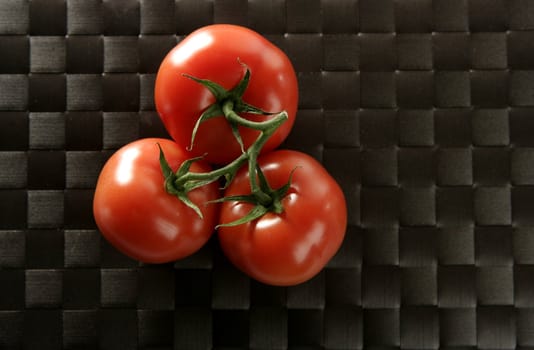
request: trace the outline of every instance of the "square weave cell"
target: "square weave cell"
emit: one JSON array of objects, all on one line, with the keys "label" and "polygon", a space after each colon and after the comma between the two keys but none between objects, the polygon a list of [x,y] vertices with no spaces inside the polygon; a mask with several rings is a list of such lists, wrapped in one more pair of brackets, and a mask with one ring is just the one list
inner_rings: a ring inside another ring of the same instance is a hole
[{"label": "square weave cell", "polygon": [[[0,8],[0,349],[258,349],[345,349],[531,349],[534,343],[534,2],[529,0],[68,0],[2,0]],[[122,255],[101,236],[92,217],[92,200],[99,171],[112,153],[123,145],[141,137],[168,137],[154,106],[154,85],[159,65],[166,53],[194,29],[213,23],[233,23],[253,28],[288,54],[297,72],[300,96],[295,127],[283,147],[304,151],[322,162],[344,189],[349,212],[347,233],[341,249],[320,274],[304,284],[285,288],[263,285],[237,270],[223,255],[215,238],[192,257],[170,264],[144,265]]]}]

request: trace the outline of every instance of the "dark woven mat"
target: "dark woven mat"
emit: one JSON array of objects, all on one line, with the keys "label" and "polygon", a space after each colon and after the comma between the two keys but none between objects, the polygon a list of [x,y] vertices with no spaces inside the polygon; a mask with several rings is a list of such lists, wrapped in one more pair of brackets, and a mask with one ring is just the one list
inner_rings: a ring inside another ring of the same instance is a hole
[{"label": "dark woven mat", "polygon": [[[530,349],[534,349],[534,0],[520,0],[0,0],[0,349]],[[203,25],[222,22],[242,24],[261,32],[288,53],[298,71],[301,94],[298,122],[285,146],[305,151],[321,160],[342,185],[349,203],[350,225],[341,252],[317,278],[291,289],[264,286],[236,271],[221,254],[215,240],[194,256],[174,265],[142,266],[122,256],[101,238],[92,218],[91,204],[96,178],[106,158],[121,145],[144,136],[166,136],[153,104],[153,83],[160,59],[186,34]]]}]

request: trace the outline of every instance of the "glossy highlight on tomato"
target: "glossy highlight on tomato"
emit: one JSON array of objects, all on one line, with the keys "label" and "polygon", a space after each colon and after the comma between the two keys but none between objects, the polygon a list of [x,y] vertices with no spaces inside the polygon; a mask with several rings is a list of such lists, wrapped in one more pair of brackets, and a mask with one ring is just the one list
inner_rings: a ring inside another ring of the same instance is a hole
[{"label": "glossy highlight on tomato", "polygon": [[[264,146],[262,152],[267,152],[279,146],[288,135],[294,123],[298,100],[298,86],[295,71],[289,59],[281,50],[259,34],[245,27],[223,24],[217,24],[200,28],[189,35],[167,54],[161,64],[157,74],[155,85],[155,102],[156,108],[167,130],[176,143],[185,149],[190,146],[192,133],[195,124],[201,115],[216,100],[207,88],[188,78],[184,74],[200,79],[208,79],[229,90],[236,86],[244,76],[246,65],[251,73],[250,82],[243,96],[243,101],[265,111],[276,113],[285,110],[289,118],[274,134]],[[221,116],[202,123],[197,133],[190,157],[205,155],[205,159],[210,163],[225,164],[238,157],[243,152],[227,121]],[[259,131],[240,126],[239,131],[246,149],[258,137]],[[268,115],[252,115],[244,112],[242,117],[259,122],[272,118]]]},{"label": "glossy highlight on tomato", "polygon": [[[281,214],[270,212],[260,218],[242,225],[218,228],[218,237],[224,253],[234,265],[251,277],[266,284],[285,286],[299,284],[315,276],[337,252],[344,238],[347,224],[347,209],[343,192],[337,183],[320,163],[310,156],[300,152],[287,150],[277,150],[259,157],[258,163],[272,188],[280,188],[286,184],[292,171],[294,171],[289,191],[282,200],[283,210]],[[246,215],[255,204],[231,201],[222,203],[220,220],[221,224],[232,222]],[[226,191],[225,196],[243,195],[251,193],[247,168],[242,168]]]},{"label": "glossy highlight on tomato", "polygon": [[[155,138],[139,139],[124,146],[111,156],[104,166],[97,181],[93,204],[93,213],[98,227],[104,237],[120,251],[132,258],[147,263],[162,263],[171,262],[194,253],[206,243],[213,233],[218,217],[218,205],[206,205],[207,201],[215,200],[220,195],[217,182],[192,190],[187,196],[201,209],[203,219],[176,197],[167,193],[164,188],[164,180],[159,161],[159,144],[164,152],[167,160],[172,169],[177,169],[188,157],[187,153],[171,140]],[[194,172],[207,172],[211,169],[206,163],[199,161],[193,164],[190,170]]]}]

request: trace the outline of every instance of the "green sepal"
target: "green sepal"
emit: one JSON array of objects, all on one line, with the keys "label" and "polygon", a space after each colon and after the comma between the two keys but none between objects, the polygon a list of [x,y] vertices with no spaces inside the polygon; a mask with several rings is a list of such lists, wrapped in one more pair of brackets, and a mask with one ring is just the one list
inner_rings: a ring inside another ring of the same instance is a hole
[{"label": "green sepal", "polygon": [[249,84],[251,73],[247,67],[245,74],[241,81],[231,90],[229,91],[229,95],[233,100],[235,104],[234,109],[236,113],[248,113],[262,115],[270,115],[275,113],[267,112],[261,109],[251,105],[243,101],[242,98]]},{"label": "green sepal", "polygon": [[177,195],[178,198],[187,206],[195,211],[198,216],[202,219],[203,219],[203,215],[202,213],[196,204],[195,204],[190,200],[185,192],[186,191],[182,192],[179,192]]},{"label": "green sepal", "polygon": [[159,152],[159,161],[162,172],[164,179],[164,188],[167,193],[177,196],[179,194],[179,190],[175,186],[174,182],[176,178],[175,174],[168,163],[163,152],[162,148],[158,142]]},{"label": "green sepal", "polygon": [[158,142],[157,145],[159,149],[159,161],[163,176],[166,181],[171,177],[175,176],[174,172],[173,171],[170,167],[166,159],[163,151],[161,146]]},{"label": "green sepal", "polygon": [[281,199],[282,198],[286,195],[289,190],[290,189],[294,173],[299,168],[301,168],[301,166],[295,166],[297,167],[293,168],[289,176],[289,178],[286,184],[275,191],[274,194],[276,197]]},{"label": "green sepal", "polygon": [[[265,193],[269,194],[273,192],[273,190],[269,184],[261,168],[257,163],[256,165],[256,172],[258,176],[259,184],[261,190]],[[253,176],[251,173],[249,176]]]},{"label": "green sepal", "polygon": [[189,192],[197,188],[202,187],[218,180],[215,178],[213,179],[203,180],[199,180],[189,181],[184,184],[185,191],[188,192]]},{"label": "green sepal", "polygon": [[200,79],[195,77],[188,74],[183,74],[183,76],[196,82],[204,86],[205,87],[213,94],[217,101],[221,101],[227,98],[228,94],[228,92],[225,88],[218,84],[210,80],[206,79]]},{"label": "green sepal", "polygon": [[[175,181],[179,175],[180,171],[184,168],[186,168],[184,173],[188,172],[190,167],[193,162],[197,160],[202,157],[193,158],[184,162],[184,163],[177,173],[175,174],[168,163],[166,159],[163,150],[158,142],[159,152],[159,158],[160,166],[164,179],[164,188],[167,193],[171,195],[175,196],[187,206],[195,211],[202,220],[203,216],[199,208],[188,198],[187,194],[189,190],[185,189],[181,189],[176,186]],[[183,165],[188,162],[185,167]]]},{"label": "green sepal", "polygon": [[224,197],[214,200],[207,202],[210,203],[219,203],[233,201],[237,201],[242,202],[251,203],[255,204],[257,202],[256,198],[252,195],[235,195],[233,196],[228,196]]},{"label": "green sepal", "polygon": [[233,88],[229,91],[229,95],[233,97],[237,100],[241,99],[241,98],[244,94],[248,86],[250,79],[250,75],[251,75],[250,71],[247,67],[246,70],[245,74],[238,84]]},{"label": "green sepal", "polygon": [[278,114],[273,112],[268,112],[249,104],[243,101],[242,100],[240,104],[239,102],[235,108],[236,112],[243,113],[247,113],[259,115],[271,115]]},{"label": "green sepal", "polygon": [[225,223],[217,225],[216,228],[223,227],[231,227],[241,225],[246,223],[251,222],[261,217],[267,213],[270,210],[265,207],[259,204],[255,206],[245,215],[245,216],[239,219],[229,223]]},{"label": "green sepal", "polygon": [[233,134],[241,149],[241,153],[245,153],[245,150],[244,143],[240,134],[238,126],[236,123],[230,122],[231,129]]},{"label": "green sepal", "polygon": [[174,185],[174,181],[173,177],[169,177],[164,180],[164,188],[166,192],[172,195],[177,196],[181,193],[180,192]]},{"label": "green sepal", "polygon": [[199,156],[197,157],[191,158],[184,161],[176,173],[176,178],[179,178],[185,175],[189,172],[191,165],[195,162],[203,159],[205,157],[203,156]]},{"label": "green sepal", "polygon": [[194,128],[193,128],[191,140],[190,145],[187,149],[189,151],[193,150],[194,141],[199,128],[202,123],[206,121],[215,117],[222,116],[224,115],[222,109],[218,103],[213,103],[215,104],[210,105],[201,115],[195,124]]},{"label": "green sepal", "polygon": [[237,170],[236,172],[231,172],[224,174],[224,177],[225,181],[224,186],[220,189],[224,190],[227,189],[229,185],[230,185],[237,174]]}]

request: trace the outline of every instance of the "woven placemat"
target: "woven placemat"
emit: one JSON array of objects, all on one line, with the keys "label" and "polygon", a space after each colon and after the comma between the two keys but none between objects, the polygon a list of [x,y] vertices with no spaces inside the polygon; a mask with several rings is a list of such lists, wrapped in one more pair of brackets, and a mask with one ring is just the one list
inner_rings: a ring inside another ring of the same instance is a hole
[{"label": "woven placemat", "polygon": [[[0,0],[0,349],[533,349],[534,345],[534,0]],[[100,236],[92,217],[92,197],[97,176],[106,159],[121,145],[145,136],[167,136],[154,108],[153,87],[158,65],[172,47],[195,28],[212,23],[236,23],[256,30],[287,52],[298,72],[301,95],[296,125],[284,147],[301,150],[319,159],[342,185],[349,205],[349,228],[341,251],[316,278],[296,288],[267,287],[238,272],[223,256],[215,239],[194,256],[171,265],[144,266],[121,255]]]}]

